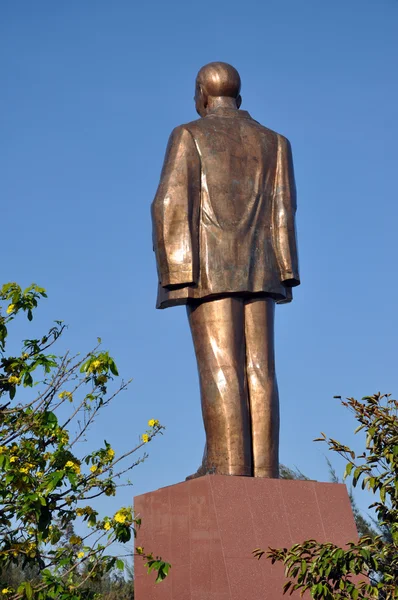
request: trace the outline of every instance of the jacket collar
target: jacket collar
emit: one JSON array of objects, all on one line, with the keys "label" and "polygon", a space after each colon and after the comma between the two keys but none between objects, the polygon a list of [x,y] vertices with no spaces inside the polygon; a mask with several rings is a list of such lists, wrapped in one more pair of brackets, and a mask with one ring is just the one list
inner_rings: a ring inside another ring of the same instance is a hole
[{"label": "jacket collar", "polygon": [[218,107],[208,113],[205,118],[210,117],[217,117],[238,118],[242,118],[251,119],[250,114],[246,111],[238,109]]}]

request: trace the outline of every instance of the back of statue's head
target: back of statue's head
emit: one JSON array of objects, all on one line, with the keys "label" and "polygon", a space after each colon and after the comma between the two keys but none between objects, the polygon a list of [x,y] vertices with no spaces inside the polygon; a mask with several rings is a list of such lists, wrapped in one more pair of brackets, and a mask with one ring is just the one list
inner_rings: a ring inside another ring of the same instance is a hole
[{"label": "back of statue's head", "polygon": [[204,87],[208,95],[213,96],[219,96],[235,98],[239,96],[241,85],[241,80],[238,71],[232,66],[227,63],[221,62],[212,62],[201,68],[197,76],[196,80],[198,84]]}]

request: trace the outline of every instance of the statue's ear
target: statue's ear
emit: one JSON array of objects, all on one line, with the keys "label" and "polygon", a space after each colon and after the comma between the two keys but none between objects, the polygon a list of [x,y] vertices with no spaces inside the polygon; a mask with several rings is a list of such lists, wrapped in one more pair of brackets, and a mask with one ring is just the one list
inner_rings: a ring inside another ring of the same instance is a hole
[{"label": "statue's ear", "polygon": [[207,108],[208,102],[208,95],[206,90],[201,84],[200,87],[200,94],[204,108]]},{"label": "statue's ear", "polygon": [[240,95],[239,95],[236,100],[237,108],[239,109],[241,105],[242,101],[242,99]]}]

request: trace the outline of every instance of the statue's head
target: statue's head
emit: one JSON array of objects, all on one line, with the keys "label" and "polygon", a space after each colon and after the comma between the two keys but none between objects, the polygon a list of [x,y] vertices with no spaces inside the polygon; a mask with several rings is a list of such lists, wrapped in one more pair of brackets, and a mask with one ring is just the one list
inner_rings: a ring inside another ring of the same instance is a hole
[{"label": "statue's head", "polygon": [[209,109],[218,104],[222,104],[227,105],[233,108],[239,108],[241,104],[240,90],[241,86],[241,81],[238,71],[232,66],[223,62],[212,62],[201,68],[196,78],[195,99],[196,110],[201,117],[205,117]]}]

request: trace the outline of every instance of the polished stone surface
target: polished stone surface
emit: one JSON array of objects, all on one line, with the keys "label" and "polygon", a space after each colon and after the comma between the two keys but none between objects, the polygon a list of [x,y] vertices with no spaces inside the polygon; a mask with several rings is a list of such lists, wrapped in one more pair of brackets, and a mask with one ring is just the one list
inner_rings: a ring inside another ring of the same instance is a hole
[{"label": "polished stone surface", "polygon": [[136,543],[173,564],[169,577],[161,584],[154,584],[155,576],[147,575],[138,557],[135,562],[135,591],[137,600],[283,600],[282,588],[284,581],[282,564],[273,565],[264,558],[258,561],[250,555],[256,547],[289,547],[306,539],[314,538],[321,542],[332,542],[342,545],[357,538],[357,534],[350,503],[345,485],[339,484],[213,475],[209,475],[135,497],[135,511],[141,516],[143,522]]}]

